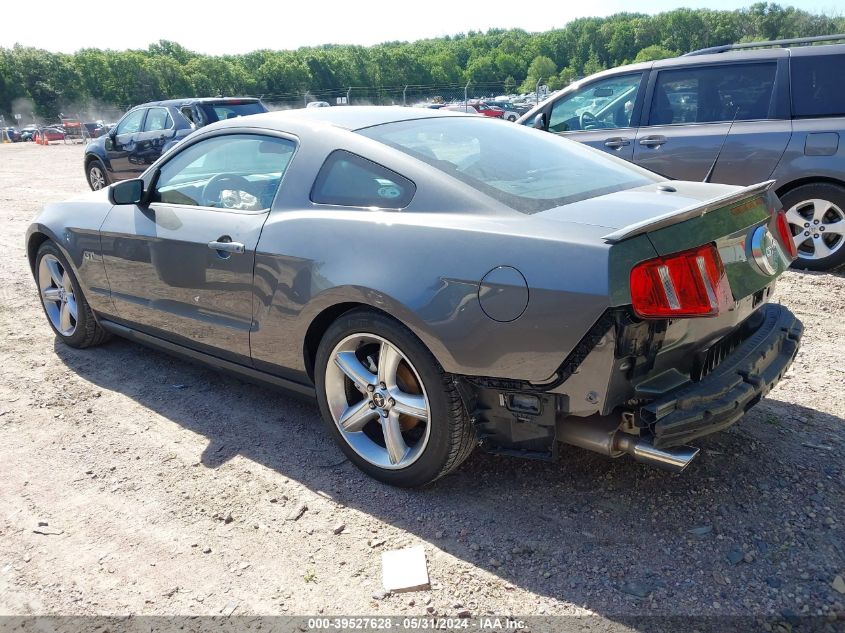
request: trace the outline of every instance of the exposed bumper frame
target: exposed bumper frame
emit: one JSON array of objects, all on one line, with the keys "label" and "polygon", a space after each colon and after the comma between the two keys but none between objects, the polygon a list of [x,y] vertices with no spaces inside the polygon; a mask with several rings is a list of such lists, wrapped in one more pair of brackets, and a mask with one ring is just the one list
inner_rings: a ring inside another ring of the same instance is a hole
[{"label": "exposed bumper frame", "polygon": [[796,356],[804,326],[790,311],[781,305],[769,304],[763,308],[763,322],[753,334],[741,344],[710,374],[698,382],[682,388],[663,398],[642,407],[640,411],[641,421],[647,424],[653,434],[653,445],[658,448],[678,446],[697,438],[719,431],[735,423],[754,405],[772,389],[783,376]]}]

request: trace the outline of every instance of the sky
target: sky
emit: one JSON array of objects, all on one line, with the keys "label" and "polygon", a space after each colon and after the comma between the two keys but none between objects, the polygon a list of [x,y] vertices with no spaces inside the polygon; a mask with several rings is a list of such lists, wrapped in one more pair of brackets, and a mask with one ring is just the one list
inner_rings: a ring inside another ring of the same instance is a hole
[{"label": "sky", "polygon": [[[23,23],[20,18],[12,21],[14,28],[6,28],[1,24],[12,16],[8,10],[0,21],[0,47],[10,47],[18,43],[57,52],[72,52],[84,47],[134,49],[144,48],[161,39],[175,41],[192,51],[209,54],[238,54],[260,49],[289,49],[326,44],[347,44],[370,45],[388,41],[410,41],[491,28],[520,28],[530,31],[542,31],[561,27],[577,17],[605,16],[624,11],[656,13],[680,7],[722,9],[735,9],[753,3],[724,0],[651,0],[639,3],[628,0],[562,1],[530,3],[508,0],[291,0],[262,1],[204,0],[192,2],[173,0],[148,0],[100,4],[98,9],[81,9],[77,12],[78,26],[74,26],[74,14],[66,1],[39,0],[37,15],[46,19],[25,20],[27,28],[18,28]],[[779,4],[827,14],[840,14],[841,10],[832,0],[782,0]]]}]

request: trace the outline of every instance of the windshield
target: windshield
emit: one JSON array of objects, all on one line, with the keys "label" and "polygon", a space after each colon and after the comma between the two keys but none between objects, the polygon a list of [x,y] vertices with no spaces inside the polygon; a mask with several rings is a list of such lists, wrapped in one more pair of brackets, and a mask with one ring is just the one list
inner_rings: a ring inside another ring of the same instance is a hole
[{"label": "windshield", "polygon": [[657,176],[622,160],[607,156],[552,134],[478,117],[442,117],[384,124],[359,130],[361,134],[395,148],[427,163],[520,212],[530,214],[577,201],[649,184],[660,180]]},{"label": "windshield", "polygon": [[199,105],[208,122],[211,123],[227,119],[254,114],[263,113],[267,111],[265,107],[259,102],[228,102],[214,104],[204,103]]}]

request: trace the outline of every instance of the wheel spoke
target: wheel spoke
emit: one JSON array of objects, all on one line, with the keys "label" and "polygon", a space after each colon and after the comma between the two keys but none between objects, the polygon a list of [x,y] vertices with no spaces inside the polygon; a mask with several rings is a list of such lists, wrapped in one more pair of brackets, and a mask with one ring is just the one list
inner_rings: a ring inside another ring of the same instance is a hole
[{"label": "wheel spoke", "polygon": [[381,345],[378,363],[378,380],[383,383],[389,388],[395,387],[397,378],[397,370],[402,357],[398,350],[389,343],[385,341]]},{"label": "wheel spoke", "polygon": [[832,233],[840,235],[845,235],[845,219],[825,225],[825,233]]},{"label": "wheel spoke", "polygon": [[66,303],[63,303],[60,309],[60,329],[63,333],[73,328],[73,325],[71,319],[70,309]]},{"label": "wheel spoke", "polygon": [[360,362],[354,352],[338,352],[335,356],[334,361],[337,366],[353,383],[358,390],[364,393],[367,393],[367,386],[376,382],[377,378],[373,373]]},{"label": "wheel spoke", "polygon": [[406,414],[419,419],[424,420],[428,420],[428,412],[426,406],[426,398],[422,395],[409,394],[398,390],[390,391],[390,395],[394,398],[395,403],[392,407],[392,411],[396,411],[400,414]]},{"label": "wheel spoke", "polygon": [[42,296],[45,301],[50,301],[57,302],[61,300],[61,294],[60,289],[54,287],[50,287],[42,290]]},{"label": "wheel spoke", "polygon": [[385,444],[391,464],[398,464],[404,457],[408,449],[402,434],[401,427],[399,421],[399,413],[394,410],[390,412],[386,418],[382,418],[382,427],[384,436]]},{"label": "wheel spoke", "polygon": [[64,276],[60,270],[58,261],[51,259],[46,259],[47,265],[51,277],[54,284],[57,288],[64,288]]},{"label": "wheel spoke", "polygon": [[73,295],[67,295],[66,298],[67,301],[66,304],[71,317],[76,321],[78,318],[78,308],[77,304]]},{"label": "wheel spoke", "polygon": [[369,406],[369,401],[365,398],[358,403],[348,406],[340,417],[338,421],[345,432],[357,432],[362,431],[367,422],[379,414]]},{"label": "wheel spoke", "polygon": [[796,248],[799,248],[803,243],[809,239],[808,237],[804,235],[803,231],[795,235],[792,238]]},{"label": "wheel spoke", "polygon": [[826,257],[830,255],[832,251],[827,245],[822,238],[814,239],[813,242],[815,253],[814,253],[816,258],[822,258]]},{"label": "wheel spoke", "polygon": [[785,214],[788,222],[793,225],[799,226],[803,231],[804,225],[807,221],[798,211],[798,206],[792,208]]},{"label": "wheel spoke", "polygon": [[813,203],[813,219],[822,222],[825,215],[830,208],[830,203],[825,200],[816,199],[812,201]]}]

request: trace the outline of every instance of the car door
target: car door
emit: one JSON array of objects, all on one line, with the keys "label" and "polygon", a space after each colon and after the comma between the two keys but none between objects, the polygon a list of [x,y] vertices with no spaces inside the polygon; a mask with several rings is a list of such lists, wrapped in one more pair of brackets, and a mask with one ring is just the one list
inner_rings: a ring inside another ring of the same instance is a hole
[{"label": "car door", "polygon": [[126,179],[142,172],[144,168],[140,168],[132,163],[132,158],[136,150],[137,137],[141,130],[146,112],[146,108],[138,108],[126,114],[120,121],[106,143],[106,151],[109,162],[116,179]]},{"label": "car door", "polygon": [[785,60],[769,59],[738,63],[709,64],[655,70],[649,86],[646,112],[634,146],[634,163],[671,178],[701,182],[715,162],[711,182],[741,185],[750,185],[769,178],[788,144],[792,126],[783,104],[785,97]]},{"label": "car door", "polygon": [[642,101],[642,89],[647,73],[643,71],[600,78],[563,95],[551,105],[548,117],[548,131],[584,143],[630,161],[633,156],[633,146],[637,131],[633,123],[637,120]]},{"label": "car door", "polygon": [[250,364],[249,334],[253,319],[253,272],[256,244],[281,180],[296,146],[292,139],[274,135],[234,132],[207,137],[182,148],[146,178],[146,204],[113,206],[101,229],[103,257],[118,318],[139,330],[236,362]]},{"label": "car door", "polygon": [[137,135],[135,155],[132,159],[145,168],[156,161],[161,156],[163,148],[175,135],[176,131],[174,121],[166,107],[150,107],[147,112],[141,132]]}]

